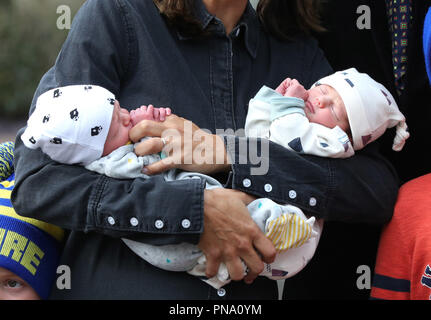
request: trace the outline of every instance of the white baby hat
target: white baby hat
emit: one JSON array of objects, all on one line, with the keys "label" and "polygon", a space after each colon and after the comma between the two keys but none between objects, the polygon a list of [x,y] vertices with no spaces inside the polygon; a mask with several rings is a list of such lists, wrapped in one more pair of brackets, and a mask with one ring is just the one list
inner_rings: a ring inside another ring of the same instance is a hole
[{"label": "white baby hat", "polygon": [[93,85],[72,85],[49,90],[38,97],[35,109],[27,122],[27,127],[21,137],[22,141],[28,148],[35,149],[40,148],[52,159],[58,162],[68,164],[81,164],[86,165],[102,156],[104,146],[111,123],[114,106],[115,96],[107,90],[101,87]]},{"label": "white baby hat", "polygon": [[399,110],[397,104],[389,91],[382,85],[374,80],[367,74],[358,72],[354,67],[346,70],[337,72],[321,79],[314,85],[325,84],[334,88],[341,97],[346,107],[349,122],[353,140],[353,146],[355,150],[361,149],[366,145],[380,137],[385,131],[388,128],[396,127],[396,134],[393,144],[393,150],[398,151],[402,149],[409,134],[404,116]]}]

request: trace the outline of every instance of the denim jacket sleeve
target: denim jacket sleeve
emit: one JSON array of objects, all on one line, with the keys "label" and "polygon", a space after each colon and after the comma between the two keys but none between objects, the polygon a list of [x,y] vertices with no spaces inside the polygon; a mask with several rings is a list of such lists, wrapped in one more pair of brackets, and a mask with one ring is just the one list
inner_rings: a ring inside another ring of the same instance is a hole
[{"label": "denim jacket sleeve", "polygon": [[[225,136],[224,140],[229,157],[233,165],[227,186],[252,194],[258,197],[268,197],[278,202],[291,204],[299,207],[307,213],[326,220],[339,222],[381,224],[388,222],[392,215],[398,191],[399,182],[395,171],[388,161],[378,152],[378,141],[359,151],[352,157],[344,159],[323,158],[290,151],[277,144],[267,140],[243,137]],[[306,70],[313,70],[304,86],[309,87],[316,81],[332,72],[330,67],[323,53],[316,44],[310,52],[310,56],[305,58],[310,66]]]},{"label": "denim jacket sleeve", "polygon": [[[300,207],[304,212],[329,221],[356,223],[382,224],[388,222],[392,216],[398,190],[398,182],[395,173],[390,165],[379,153],[377,144],[375,143],[356,153],[353,157],[345,159],[333,159],[301,154],[292,152],[277,144],[267,140],[231,136],[224,139],[230,159],[233,164],[232,169],[228,183],[230,187],[252,194],[258,197],[266,197],[281,203],[286,203]],[[267,150],[267,156],[253,157],[254,152],[245,154],[240,151],[245,144],[251,149],[255,144],[258,151],[261,145],[267,145],[260,150]]]},{"label": "denim jacket sleeve", "polygon": [[[80,166],[63,165],[52,161],[39,150],[28,150],[20,140],[21,130],[16,138],[16,184],[12,196],[13,204],[21,215],[43,220],[71,230],[88,232],[94,231],[115,237],[126,237],[156,244],[178,243],[184,241],[196,243],[203,229],[203,199],[204,181],[196,180],[165,182],[161,176],[156,176],[149,179],[117,180],[93,173]],[[122,80],[126,77],[131,59],[133,36],[124,16],[122,3],[116,0],[110,1],[91,0],[86,2],[75,18],[72,27],[54,66],[43,77],[33,99],[32,110],[38,96],[49,89],[70,84],[93,84],[105,87],[116,95],[119,93]],[[139,223],[131,223],[131,218],[136,218]],[[184,224],[186,218],[190,223]]]}]

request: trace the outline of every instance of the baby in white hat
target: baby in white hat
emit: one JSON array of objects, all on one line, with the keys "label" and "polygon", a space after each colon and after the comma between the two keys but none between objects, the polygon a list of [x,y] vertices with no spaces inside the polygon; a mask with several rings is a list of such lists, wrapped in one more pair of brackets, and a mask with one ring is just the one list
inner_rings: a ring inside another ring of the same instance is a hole
[{"label": "baby in white hat", "polygon": [[113,94],[104,88],[93,85],[72,85],[49,90],[38,97],[35,110],[30,117],[27,123],[27,127],[21,138],[25,145],[33,150],[39,148],[52,159],[58,162],[66,164],[80,164],[85,166],[111,153],[118,148],[125,145],[129,142],[129,131],[134,125],[143,120],[164,121],[165,117],[171,114],[170,108],[155,108],[151,105],[141,107],[131,111],[122,108]]},{"label": "baby in white hat", "polygon": [[409,135],[404,117],[391,94],[384,86],[374,80],[366,74],[359,73],[354,67],[346,70],[337,72],[318,81],[307,91],[295,80],[285,79],[275,91],[265,86],[250,101],[245,127],[246,136],[252,137],[264,137],[297,152],[319,156],[344,158],[352,156],[355,150],[359,150],[382,135],[387,128],[396,127],[396,134],[393,144],[393,150],[400,151]]}]

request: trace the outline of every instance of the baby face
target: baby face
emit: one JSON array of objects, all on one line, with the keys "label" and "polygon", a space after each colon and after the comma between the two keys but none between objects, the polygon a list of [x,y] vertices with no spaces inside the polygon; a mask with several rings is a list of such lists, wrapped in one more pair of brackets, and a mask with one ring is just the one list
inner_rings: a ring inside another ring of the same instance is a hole
[{"label": "baby face", "polygon": [[113,113],[110,128],[106,140],[102,156],[106,156],[114,150],[126,144],[130,141],[129,136],[129,130],[138,123],[143,120],[160,121],[165,121],[167,116],[171,115],[171,109],[162,107],[160,108],[156,108],[152,105],[146,106],[144,105],[136,109],[129,112],[127,109],[121,108],[119,102],[115,100]]},{"label": "baby face", "polygon": [[350,131],[349,123],[345,105],[341,97],[335,89],[327,85],[319,85],[308,90],[308,98],[305,102],[305,113],[310,122],[321,124],[329,128],[339,127],[346,132]]},{"label": "baby face", "polygon": [[26,282],[16,275],[8,270],[4,268],[0,267],[0,300],[38,300],[40,299],[38,295],[33,288],[29,286]]},{"label": "baby face", "polygon": [[102,156],[106,156],[114,150],[126,144],[129,140],[129,131],[133,125],[131,119],[130,114],[128,110],[121,107],[118,101],[115,101],[111,124],[106,140]]}]

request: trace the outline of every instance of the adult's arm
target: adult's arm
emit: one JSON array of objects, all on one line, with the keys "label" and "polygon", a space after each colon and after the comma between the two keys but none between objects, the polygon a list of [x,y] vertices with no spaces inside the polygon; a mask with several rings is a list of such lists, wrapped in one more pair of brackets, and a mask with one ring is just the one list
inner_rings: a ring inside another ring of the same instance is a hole
[{"label": "adult's arm", "polygon": [[[385,159],[378,153],[377,145],[371,145],[347,159],[333,159],[287,152],[283,147],[270,141],[269,143],[261,140],[261,143],[268,143],[268,157],[264,157],[261,163],[266,162],[267,171],[266,175],[254,175],[249,172],[254,167],[249,164],[241,164],[238,160],[232,164],[232,169],[230,179],[232,188],[260,197],[267,197],[281,203],[288,203],[299,207],[307,213],[329,221],[356,223],[382,224],[390,220],[398,191],[398,182],[395,172]],[[226,138],[227,149],[231,159],[240,159],[239,145],[244,145],[244,138]]]},{"label": "adult's arm", "polygon": [[[339,159],[300,154],[289,150],[280,145],[266,139],[231,136],[224,136],[224,146],[216,151],[225,153],[220,159],[228,159],[229,165],[219,165],[220,170],[230,169],[230,175],[226,186],[259,197],[266,197],[278,202],[291,204],[299,207],[307,213],[329,221],[356,223],[382,224],[390,220],[397,195],[399,183],[395,172],[392,167],[378,152],[378,143],[373,143],[349,158]],[[168,161],[169,157],[147,166],[148,174],[154,174],[174,167],[211,174],[217,166],[197,163],[184,165],[179,161]],[[176,127],[180,130],[185,119],[173,118],[163,122],[133,128],[135,132],[155,137],[160,136],[162,131]],[[138,150],[142,155],[160,151],[163,145],[157,137],[141,143],[143,147]],[[178,145],[172,150],[183,150],[181,157],[187,152],[181,144],[185,140],[175,137],[169,142]],[[212,150],[219,145],[214,139],[206,138],[206,147]],[[170,157],[176,160],[175,151]],[[151,140],[155,143],[146,143]],[[151,148],[158,145],[156,149]]]},{"label": "adult's arm", "polygon": [[[93,173],[80,166],[62,165],[51,160],[39,150],[31,150],[25,147],[20,138],[22,130],[17,135],[15,155],[16,183],[12,196],[12,201],[19,214],[46,221],[67,229],[87,232],[95,231],[116,237],[126,237],[157,244],[184,242],[197,242],[203,229],[203,199],[204,181],[192,179],[185,181],[165,182],[162,177],[153,177],[149,179],[117,180]],[[124,12],[119,1],[90,1],[86,2],[76,16],[71,29],[54,66],[43,77],[33,99],[31,110],[33,110],[37,97],[42,93],[55,87],[73,84],[95,84],[106,88],[115,94],[119,94],[122,81],[127,77],[131,63],[132,37],[126,21],[123,17]],[[134,217],[140,222],[136,227],[129,222]],[[186,218],[190,222],[190,226],[182,223]]]}]

